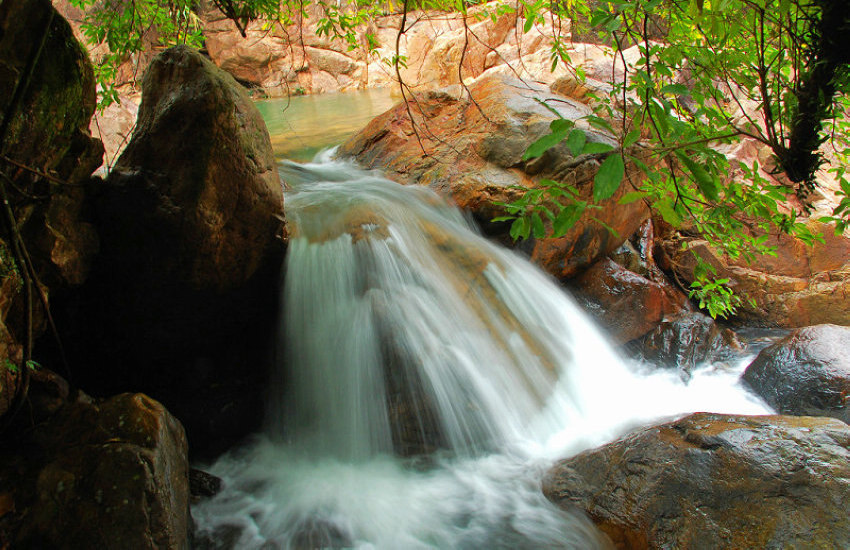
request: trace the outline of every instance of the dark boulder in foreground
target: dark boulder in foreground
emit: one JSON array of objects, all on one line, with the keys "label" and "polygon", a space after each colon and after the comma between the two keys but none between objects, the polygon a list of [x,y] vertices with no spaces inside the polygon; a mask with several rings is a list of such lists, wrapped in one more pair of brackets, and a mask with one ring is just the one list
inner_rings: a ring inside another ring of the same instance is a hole
[{"label": "dark boulder in foreground", "polygon": [[544,479],[544,491],[548,498],[564,508],[576,507],[586,512],[619,548],[850,548],[850,519],[846,505],[850,496],[850,426],[831,418],[767,416],[737,416],[697,413],[680,420],[640,430],[609,444],[558,463]]},{"label": "dark boulder in foreground", "polygon": [[100,395],[126,391],[143,391],[162,401],[183,422],[192,441],[193,452],[220,451],[258,426],[266,383],[268,350],[276,313],[279,270],[285,245],[282,241],[282,189],[264,121],[244,89],[195,50],[175,46],[156,57],[145,74],[137,129],[97,198],[96,215],[103,248],[84,296],[70,298],[64,322],[76,345],[73,358],[85,371],[76,374],[76,382],[89,391]]},{"label": "dark boulder in foreground", "polygon": [[826,324],[799,329],[761,352],[747,368],[742,379],[770,405],[784,414],[828,416],[850,423],[850,328]]},{"label": "dark boulder in foreground", "polygon": [[94,400],[81,393],[69,397],[65,382],[46,371],[34,372],[26,418],[20,417],[20,435],[15,447],[2,442],[0,454],[0,499],[6,502],[0,506],[0,546],[19,548],[134,548],[140,549],[187,548],[190,522],[189,508],[188,446],[183,427],[159,403],[142,394],[122,394],[106,400]]}]

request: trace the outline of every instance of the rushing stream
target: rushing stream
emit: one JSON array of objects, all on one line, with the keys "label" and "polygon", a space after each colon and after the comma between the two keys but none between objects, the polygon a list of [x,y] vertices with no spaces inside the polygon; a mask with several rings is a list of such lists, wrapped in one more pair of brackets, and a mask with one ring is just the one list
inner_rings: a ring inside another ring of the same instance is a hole
[{"label": "rushing stream", "polygon": [[[554,460],[606,442],[636,426],[694,410],[756,414],[767,410],[736,384],[741,367],[704,366],[685,384],[674,372],[641,373],[621,359],[565,292],[526,260],[482,238],[459,211],[425,188],[403,187],[324,153],[309,164],[281,163],[281,175],[290,187],[285,204],[292,232],[282,297],[281,367],[271,391],[267,429],[255,442],[220,459],[208,469],[225,480],[221,494],[192,508],[202,537],[222,548],[595,548],[603,545],[587,518],[563,513],[545,500],[540,491],[540,478]],[[427,452],[428,459],[399,458]]]}]

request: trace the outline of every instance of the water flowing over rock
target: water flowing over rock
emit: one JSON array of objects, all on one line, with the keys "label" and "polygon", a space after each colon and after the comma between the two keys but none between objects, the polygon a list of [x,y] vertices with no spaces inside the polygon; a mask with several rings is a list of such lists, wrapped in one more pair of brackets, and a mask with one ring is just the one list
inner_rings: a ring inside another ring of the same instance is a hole
[{"label": "water flowing over rock", "polygon": [[103,401],[93,400],[81,393],[69,399],[56,382],[36,378],[31,395],[37,400],[30,408],[37,422],[26,430],[17,453],[5,446],[0,453],[0,475],[4,480],[3,489],[12,489],[13,512],[0,514],[7,527],[15,525],[16,539],[6,542],[17,548],[137,548],[141,549],[188,548],[189,516],[188,447],[182,425],[159,404],[142,394],[123,394]]},{"label": "water flowing over rock", "polygon": [[139,388],[163,400],[186,425],[196,451],[211,445],[219,449],[250,430],[259,420],[270,325],[277,305],[267,297],[275,293],[282,250],[282,189],[263,120],[242,87],[194,50],[179,46],[161,53],[151,64],[143,80],[143,98],[136,131],[98,197],[96,211],[103,238],[97,269],[83,296],[74,298],[66,309],[65,322],[77,342],[76,356],[88,367],[80,377],[85,388],[100,394]]},{"label": "water flowing over rock", "polygon": [[[549,101],[566,119],[579,120],[578,125],[584,128],[590,141],[616,145],[613,137],[584,126],[580,119],[591,112],[586,105],[553,94],[543,87],[524,83],[514,77],[491,75],[469,84],[469,96],[459,87],[414,96],[410,103],[417,130],[412,127],[405,103],[376,118],[361,132],[340,147],[340,154],[352,156],[365,167],[385,170],[390,177],[406,184],[426,185],[450,197],[459,207],[472,213],[485,232],[505,237],[506,227],[502,224],[491,224],[489,220],[505,214],[504,208],[494,203],[517,200],[522,193],[512,186],[535,187],[541,178],[555,179],[575,186],[584,200],[591,196],[593,179],[600,161],[591,155],[573,157],[563,143],[534,161],[523,162],[522,155],[530,144],[549,131],[549,124],[556,117],[538,101]],[[569,277],[613,251],[635,232],[649,214],[640,200],[624,206],[616,203],[627,190],[625,185],[611,198],[601,203],[602,209],[595,211],[596,218],[616,231],[616,235],[599,222],[582,219],[563,238],[531,240],[521,245],[539,265],[558,278]],[[633,166],[627,172],[635,178]]]},{"label": "water flowing over rock", "polygon": [[[69,25],[46,0],[5,0],[0,7],[0,171],[4,175],[1,184],[40,283],[39,288],[49,298],[53,291],[82,283],[88,275],[92,257],[98,246],[97,235],[82,213],[86,195],[84,184],[101,161],[103,150],[100,142],[92,138],[87,129],[96,105],[93,72],[85,52],[76,41]],[[27,331],[26,311],[30,300],[34,311],[33,333],[37,337],[44,329],[44,313],[40,298],[26,296],[25,273],[21,270],[19,244],[7,235],[8,220],[0,224],[3,229],[0,239],[0,418],[10,405],[19,382]],[[7,368],[7,361],[19,368],[14,372]]]},{"label": "water flowing over rock", "polygon": [[610,444],[563,461],[551,470],[543,483],[546,496],[566,509],[574,506],[585,511],[619,548],[732,548],[847,547],[850,543],[850,524],[845,505],[850,494],[850,427],[838,421],[825,418],[769,416],[749,417],[698,413],[677,421],[641,430]]},{"label": "water flowing over rock", "polygon": [[850,424],[850,332],[850,328],[833,325],[818,325],[797,330],[773,345],[763,350],[748,367],[743,376],[743,380],[772,406],[784,414],[830,416]]}]

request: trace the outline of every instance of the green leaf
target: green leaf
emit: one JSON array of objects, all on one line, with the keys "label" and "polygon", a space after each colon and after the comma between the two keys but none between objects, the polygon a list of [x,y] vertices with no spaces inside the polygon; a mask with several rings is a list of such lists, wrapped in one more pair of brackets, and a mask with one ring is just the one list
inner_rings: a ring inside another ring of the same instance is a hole
[{"label": "green leaf", "polygon": [[581,154],[586,143],[587,137],[584,131],[576,128],[571,131],[567,139],[566,143],[573,155],[573,156],[577,156]]},{"label": "green leaf", "polygon": [[679,227],[682,223],[682,218],[675,210],[672,203],[666,199],[664,200],[655,202],[653,206],[661,215],[664,220],[675,228]]},{"label": "green leaf", "polygon": [[641,137],[641,133],[639,129],[634,129],[628,133],[625,137],[623,141],[623,147],[626,148],[636,143]]},{"label": "green leaf", "polygon": [[530,145],[521,159],[525,161],[542,156],[545,152],[554,147],[566,137],[566,133],[559,132],[545,135],[540,138]]},{"label": "green leaf", "polygon": [[537,239],[542,239],[545,235],[545,231],[543,222],[540,216],[536,212],[531,215],[531,221],[532,235]]},{"label": "green leaf", "polygon": [[676,150],[675,154],[684,165],[699,188],[706,197],[713,201],[719,200],[719,187],[715,178],[701,165],[690,158],[680,150]]},{"label": "green leaf", "polygon": [[606,153],[614,150],[614,147],[608,144],[596,142],[587,142],[583,148],[580,154],[597,154]]},{"label": "green leaf", "polygon": [[564,207],[558,215],[553,223],[553,238],[561,237],[578,222],[584,212],[587,204],[583,202],[577,202]]},{"label": "green leaf", "polygon": [[662,93],[667,93],[677,95],[684,95],[689,94],[690,90],[685,86],[681,84],[669,84],[662,87],[661,90]]},{"label": "green leaf", "polygon": [[625,173],[625,169],[622,156],[614,154],[605,159],[602,163],[594,179],[593,197],[596,202],[610,198],[617,191]]},{"label": "green leaf", "polygon": [[642,199],[649,194],[644,192],[638,191],[633,191],[626,194],[618,200],[618,204],[627,205]]}]

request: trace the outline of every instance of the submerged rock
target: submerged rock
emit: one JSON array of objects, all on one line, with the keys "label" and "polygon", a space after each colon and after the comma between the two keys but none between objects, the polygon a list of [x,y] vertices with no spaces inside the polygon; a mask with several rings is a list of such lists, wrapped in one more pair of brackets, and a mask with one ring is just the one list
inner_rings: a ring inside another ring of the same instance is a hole
[{"label": "submerged rock", "polygon": [[72,297],[66,305],[63,326],[73,335],[75,359],[87,368],[76,374],[80,385],[97,394],[140,389],[162,400],[184,423],[193,441],[193,451],[221,450],[256,427],[260,419],[271,327],[275,318],[278,275],[282,254],[282,189],[264,122],[245,90],[228,75],[189,47],[174,47],[156,57],[145,74],[137,130],[110,175],[97,201],[96,215],[102,234],[102,252],[84,295]]},{"label": "submerged rock", "polygon": [[[188,548],[189,515],[188,447],[182,425],[159,404],[143,394],[124,394],[105,400],[94,400],[80,393],[54,411],[46,420],[35,425],[21,442],[21,450],[14,452],[6,446],[0,454],[0,475],[4,480],[4,486],[12,489],[14,509],[7,526],[14,526],[14,548]],[[36,387],[34,395],[43,393]],[[42,416],[47,410],[37,410]]]},{"label": "submerged rock", "polygon": [[680,420],[644,429],[609,444],[562,461],[551,470],[544,481],[545,496],[567,510],[574,507],[584,510],[619,548],[771,548],[812,547],[837,548],[850,546],[850,519],[845,508],[850,494],[850,427],[834,419],[773,416],[753,417],[698,413]]},{"label": "submerged rock", "polygon": [[850,328],[828,324],[809,327],[797,330],[778,342],[763,350],[747,368],[743,376],[744,382],[776,409],[784,414],[829,416],[850,423],[850,345]]},{"label": "submerged rock", "polygon": [[[514,186],[537,187],[542,177],[575,185],[584,201],[591,197],[594,177],[601,160],[593,155],[573,156],[563,143],[537,159],[526,162],[521,159],[529,145],[547,132],[555,115],[539,102],[548,100],[565,118],[576,121],[592,113],[585,104],[552,93],[545,87],[524,83],[516,78],[496,74],[482,77],[467,86],[468,93],[459,87],[415,95],[410,101],[415,124],[413,128],[404,102],[374,119],[365,129],[340,147],[341,154],[355,157],[363,166],[384,169],[390,177],[406,184],[426,185],[450,197],[461,208],[472,213],[485,232],[506,239],[507,224],[491,223],[492,218],[506,214],[499,202],[512,202],[522,195]],[[627,187],[622,186],[612,198],[601,203],[602,209],[593,212],[598,221],[583,218],[563,238],[530,240],[522,245],[539,265],[558,278],[569,277],[613,251],[647,219],[648,211],[640,200],[624,206],[617,203]],[[613,137],[584,126],[589,141],[617,145]],[[632,166],[627,173],[637,178]],[[602,223],[616,230],[616,234],[608,230]]]}]

